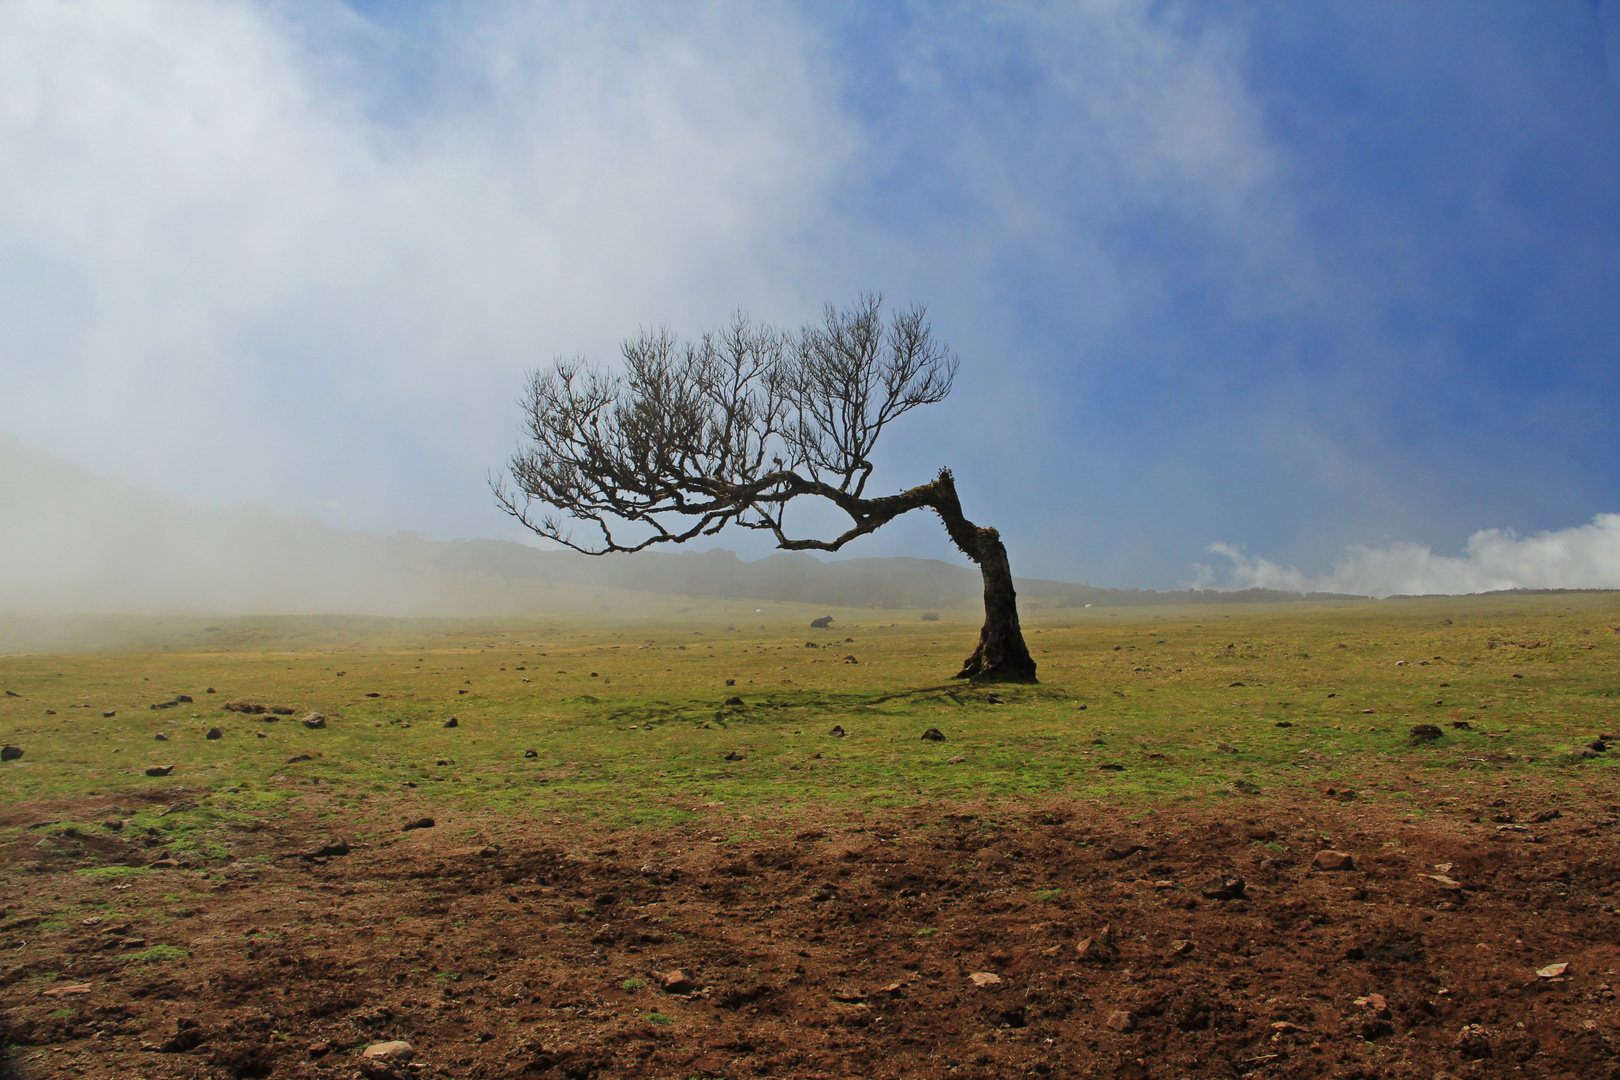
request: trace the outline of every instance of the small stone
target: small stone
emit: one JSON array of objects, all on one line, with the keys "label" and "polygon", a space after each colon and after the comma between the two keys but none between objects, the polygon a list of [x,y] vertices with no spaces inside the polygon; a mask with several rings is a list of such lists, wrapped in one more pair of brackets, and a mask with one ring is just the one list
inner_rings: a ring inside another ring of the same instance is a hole
[{"label": "small stone", "polygon": [[452,716],[444,721],[443,727],[448,728],[455,728],[459,727],[459,721],[457,717]]},{"label": "small stone", "polygon": [[175,766],[169,765],[167,766],[155,766],[149,767],[144,770],[144,774],[149,777],[165,777],[171,774]]},{"label": "small stone", "polygon": [[841,725],[836,725],[830,730],[829,734],[833,737],[842,738],[847,734]]},{"label": "small stone", "polygon": [[309,1057],[313,1059],[317,1059],[329,1053],[332,1047],[332,1043],[328,1040],[322,1039],[311,1043],[307,1046],[306,1051]]},{"label": "small stone", "polygon": [[678,969],[663,973],[656,973],[660,979],[661,986],[664,991],[671,994],[687,994],[696,989],[696,983],[682,971]]},{"label": "small stone", "polygon": [[1186,956],[1191,954],[1196,951],[1196,944],[1189,940],[1173,940],[1170,944],[1170,951],[1173,955],[1180,956]]},{"label": "small stone", "polygon": [[737,696],[730,696],[724,702],[724,706],[740,706],[744,705],[744,700]]},{"label": "small stone", "polygon": [[1386,1018],[1390,1012],[1386,998],[1382,995],[1377,993],[1371,993],[1365,996],[1355,999],[1354,1004],[1359,1007],[1367,1008],[1375,1014]]},{"label": "small stone", "polygon": [[1136,1026],[1136,1019],[1131,1012],[1123,1010],[1117,1010],[1110,1013],[1105,1022],[1105,1026],[1111,1030],[1121,1033],[1128,1033],[1134,1030]]},{"label": "small stone", "polygon": [[408,831],[416,829],[431,828],[435,827],[435,820],[431,817],[424,816],[407,822],[402,826],[402,831]]},{"label": "small stone", "polygon": [[1433,741],[1442,738],[1442,732],[1439,727],[1429,724],[1419,724],[1412,727],[1409,733],[1411,738],[1415,741]]},{"label": "small stone", "polygon": [[741,761],[746,760],[746,756],[734,751],[730,751],[724,756],[724,760],[731,761]]},{"label": "small stone", "polygon": [[988,972],[976,972],[967,976],[976,988],[985,989],[1001,985],[1004,981],[999,975]]},{"label": "small stone", "polygon": [[0,761],[11,761],[19,759],[24,756],[24,752],[21,747],[14,745],[6,745],[0,748]]},{"label": "small stone", "polygon": [[299,754],[285,760],[284,764],[293,764],[313,760],[312,755],[306,754]]},{"label": "small stone", "polygon": [[222,738],[224,733],[221,728],[216,726],[209,729],[204,737],[208,740],[218,740]]},{"label": "small stone", "polygon": [[924,741],[928,741],[935,742],[946,741],[946,736],[936,728],[931,727],[924,732],[920,738]]},{"label": "small stone", "polygon": [[1210,879],[1201,887],[1201,895],[1207,899],[1224,900],[1233,900],[1243,898],[1246,888],[1246,883],[1241,877],[1233,876],[1221,876]]},{"label": "small stone", "polygon": [[168,741],[168,737],[166,734],[159,732],[154,735],[154,741]]},{"label": "small stone", "polygon": [[732,687],[736,685],[736,680],[733,678],[729,678],[724,681],[724,685],[728,687]]},{"label": "small stone", "polygon": [[349,843],[341,835],[330,839],[319,847],[302,855],[303,859],[326,858],[348,855],[351,850]]},{"label": "small stone", "polygon": [[1570,965],[1566,962],[1557,962],[1541,968],[1536,971],[1537,977],[1543,979],[1554,979],[1564,977]]},{"label": "small stone", "polygon": [[402,1041],[390,1041],[370,1045],[362,1053],[362,1058],[374,1061],[381,1061],[393,1063],[407,1063],[414,1057],[414,1050],[409,1043]]},{"label": "small stone", "polygon": [[954,756],[948,759],[948,764],[959,764],[965,761],[965,757],[957,755],[959,756]]},{"label": "small stone", "polygon": [[1317,870],[1330,872],[1337,871],[1350,871],[1355,869],[1353,856],[1349,853],[1329,849],[1325,849],[1316,853],[1312,861],[1312,866]]},{"label": "small stone", "polygon": [[1460,730],[1469,731],[1473,730],[1470,722],[1463,720],[1451,721],[1451,727],[1455,730]]},{"label": "small stone", "polygon": [[326,726],[326,719],[323,713],[317,712],[311,712],[305,716],[302,720],[303,725],[307,728],[312,729],[324,729]]},{"label": "small stone", "polygon": [[103,718],[112,718],[116,717],[116,710],[105,710],[102,714]]}]

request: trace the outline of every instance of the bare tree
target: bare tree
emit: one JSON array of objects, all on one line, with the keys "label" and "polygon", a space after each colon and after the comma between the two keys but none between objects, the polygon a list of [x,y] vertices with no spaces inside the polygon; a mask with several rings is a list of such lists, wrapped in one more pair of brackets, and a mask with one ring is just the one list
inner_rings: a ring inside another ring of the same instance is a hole
[{"label": "bare tree", "polygon": [[[624,552],[716,534],[730,524],[770,532],[781,549],[834,551],[911,510],[927,507],[939,515],[953,543],[982,569],[986,615],[978,646],[956,677],[1033,683],[1036,669],[1021,634],[1013,582],[1004,545],[995,529],[974,525],[962,513],[951,471],[943,468],[932,482],[892,495],[867,497],[872,452],[886,425],[914,408],[943,401],[952,387],[959,360],[932,338],[923,307],[913,306],[883,321],[880,296],[863,295],[846,311],[827,306],[822,323],[792,334],[754,323],[739,312],[725,328],[680,343],[665,329],[642,332],[622,345],[624,372],[614,375],[574,359],[531,374],[522,403],[529,444],[511,457],[508,476],[490,480],[499,506],[537,534],[591,555]],[[822,498],[848,516],[851,525],[831,540],[792,536],[783,520],[791,501]],[[552,512],[534,517],[536,503],[590,527],[590,540],[580,541]]]}]

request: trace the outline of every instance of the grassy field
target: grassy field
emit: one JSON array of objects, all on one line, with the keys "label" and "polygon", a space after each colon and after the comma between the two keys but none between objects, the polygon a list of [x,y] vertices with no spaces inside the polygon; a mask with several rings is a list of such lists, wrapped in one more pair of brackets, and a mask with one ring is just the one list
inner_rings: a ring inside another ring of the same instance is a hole
[{"label": "grassy field", "polygon": [[[1612,777],[1610,761],[1574,757],[1582,746],[1620,726],[1620,599],[1613,594],[1551,594],[1350,603],[1033,611],[1025,627],[1043,681],[1032,687],[975,688],[949,679],[977,633],[971,611],[924,621],[916,611],[834,610],[831,630],[808,628],[823,609],[692,601],[640,618],[457,622],[339,618],[146,621],[81,628],[61,641],[140,641],[139,649],[0,656],[0,739],[25,753],[0,767],[0,799],[11,802],[176,786],[206,799],[218,814],[262,813],[311,784],[343,803],[411,789],[449,805],[623,824],[681,821],[707,803],[768,812],[811,801],[892,807],[943,800],[1032,800],[1048,794],[1149,804],[1172,800],[1241,799],[1294,787],[1380,789],[1395,798],[1481,770]],[[284,716],[226,711],[239,700],[292,710]],[[1411,727],[1439,725],[1438,741],[1414,741]],[[321,711],[327,726],[310,730],[300,718]],[[147,767],[171,765],[168,777],[146,778]]]},{"label": "grassy field", "polygon": [[[949,680],[978,629],[972,612],[835,610],[831,629],[810,629],[821,608],[611,598],[590,620],[132,619],[0,624],[0,741],[23,751],[0,765],[0,1065],[22,1075],[347,1077],[369,1043],[404,1038],[433,1075],[578,1077],[867,1076],[937,1080],[1038,1075],[1320,1077],[1609,1076],[1616,948],[1616,754],[1589,745],[1620,726],[1620,595],[1556,594],[1310,605],[1032,610],[1025,627],[1043,682],[1031,687],[974,687]],[[1352,869],[1312,870],[1329,845],[1354,856]]]}]

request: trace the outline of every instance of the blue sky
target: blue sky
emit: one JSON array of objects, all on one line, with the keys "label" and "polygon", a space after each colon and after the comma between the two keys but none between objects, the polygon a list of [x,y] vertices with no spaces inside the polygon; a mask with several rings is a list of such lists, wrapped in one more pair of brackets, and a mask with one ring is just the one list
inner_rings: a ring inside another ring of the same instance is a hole
[{"label": "blue sky", "polygon": [[[0,429],[79,464],[213,507],[257,503],[369,531],[518,537],[482,484],[513,446],[523,370],[575,352],[610,358],[618,339],[649,323],[700,332],[739,306],[791,326],[866,288],[925,303],[964,363],[953,398],[892,430],[876,483],[899,489],[952,465],[971,517],[1002,529],[1019,573],[1110,585],[1344,584],[1395,563],[1467,582],[1620,584],[1619,520],[1620,453],[1620,14],[1609,0],[1524,3],[628,4],[0,3]],[[935,521],[900,522],[848,553],[951,556]],[[1478,577],[1486,551],[1510,553],[1498,576]],[[753,555],[750,535],[722,541]]]}]

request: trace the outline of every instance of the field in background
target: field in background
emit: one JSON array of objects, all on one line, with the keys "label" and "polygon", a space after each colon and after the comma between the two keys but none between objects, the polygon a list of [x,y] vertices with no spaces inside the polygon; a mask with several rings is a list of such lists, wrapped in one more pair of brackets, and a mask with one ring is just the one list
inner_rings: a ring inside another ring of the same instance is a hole
[{"label": "field in background", "polygon": [[[884,611],[601,594],[589,617],[465,621],[358,618],[136,619],[0,623],[10,655],[0,656],[0,741],[23,751],[0,768],[0,1073],[168,1078],[351,1077],[368,1043],[408,1039],[426,1076],[997,1078],[1012,1075],[1335,1077],[1615,1076],[1616,764],[1590,744],[1620,727],[1620,597],[1604,593],[1191,608],[1031,609],[1024,625],[1042,683],[978,688],[948,678],[975,642],[976,612]],[[1354,856],[1350,871],[1321,872],[1313,853],[1331,845]]]},{"label": "field in background", "polygon": [[[1255,788],[1421,782],[1482,770],[1566,771],[1582,746],[1620,726],[1620,604],[1610,595],[1556,595],[1292,605],[1031,612],[1025,629],[1043,681],[1034,687],[971,688],[950,678],[977,633],[964,611],[926,622],[915,613],[691,601],[638,618],[477,621],[311,618],[127,621],[99,628],[101,638],[148,636],[143,651],[0,657],[0,738],[25,750],[0,773],[0,796],[16,801],[165,784],[270,797],[304,783],[360,798],[414,788],[424,797],[528,811],[657,820],[689,812],[694,800],[773,805],[810,798],[901,806],[921,799],[1023,797],[1050,792],[1113,798],[1240,798]],[[225,711],[234,700],[291,709],[286,716]],[[1416,743],[1408,732],[1417,723],[1441,727],[1441,739]],[[299,720],[319,710],[327,726],[311,731]],[[167,778],[144,778],[146,767],[172,765]],[[812,630],[810,620],[830,613],[831,629]],[[81,639],[99,639],[93,623],[75,631]]]}]

